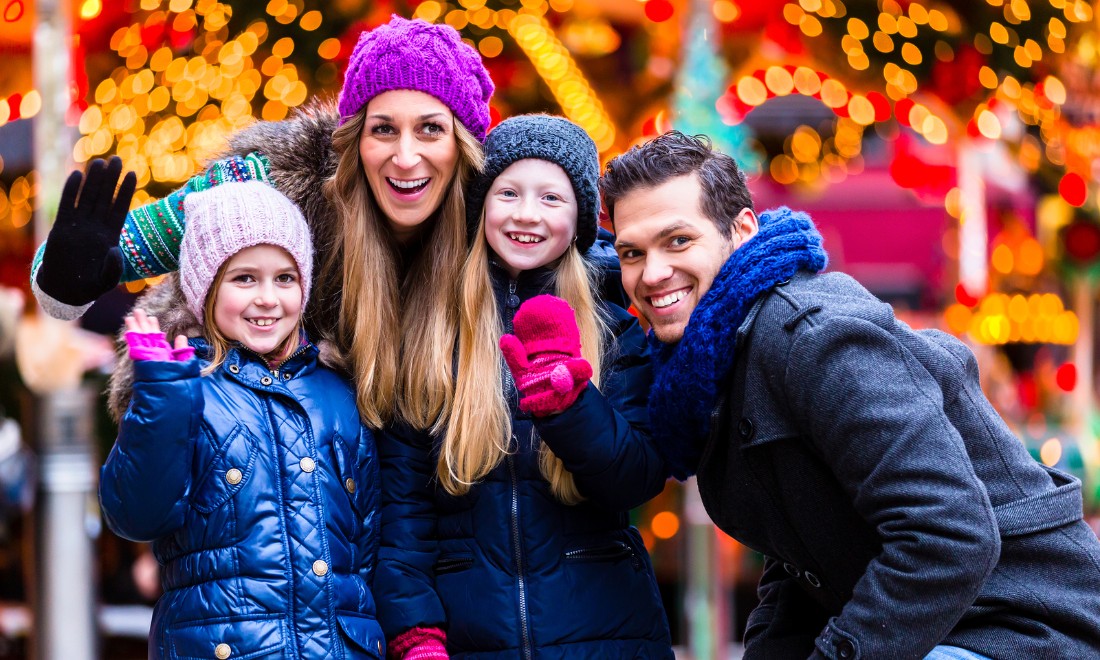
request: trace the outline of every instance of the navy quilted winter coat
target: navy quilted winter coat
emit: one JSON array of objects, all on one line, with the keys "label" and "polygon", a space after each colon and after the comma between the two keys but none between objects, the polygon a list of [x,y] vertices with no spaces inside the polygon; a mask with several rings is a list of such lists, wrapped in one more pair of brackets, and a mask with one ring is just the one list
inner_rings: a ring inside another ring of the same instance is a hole
[{"label": "navy quilted winter coat", "polygon": [[[208,376],[199,377],[201,362],[135,362],[133,397],[101,476],[100,497],[109,527],[124,538],[153,542],[153,550],[163,569],[164,594],[155,606],[149,656],[154,659],[216,658],[382,658],[385,649],[370,585],[377,551],[379,478],[373,434],[360,423],[352,389],[344,379],[317,363],[317,349],[309,344],[274,372],[248,350],[233,349],[224,364]],[[205,344],[198,340],[201,357]]]},{"label": "navy quilted winter coat", "polygon": [[[629,525],[627,511],[659,493],[666,481],[666,467],[648,441],[647,397],[651,376],[644,336],[636,320],[622,309],[609,304],[616,344],[605,360],[602,393],[590,384],[570,408],[559,415],[534,420],[518,411],[510,374],[504,377],[512,391],[514,453],[463,497],[449,496],[434,480],[439,441],[400,428],[379,436],[383,485],[383,531],[376,582],[380,619],[389,639],[414,626],[444,627],[451,658],[505,659],[588,658],[672,658],[669,630],[649,557],[636,529]],[[514,282],[495,269],[495,297],[508,331],[519,302],[551,289],[547,271],[525,272]],[[564,462],[587,500],[573,507],[558,502],[539,471],[536,432]]]}]

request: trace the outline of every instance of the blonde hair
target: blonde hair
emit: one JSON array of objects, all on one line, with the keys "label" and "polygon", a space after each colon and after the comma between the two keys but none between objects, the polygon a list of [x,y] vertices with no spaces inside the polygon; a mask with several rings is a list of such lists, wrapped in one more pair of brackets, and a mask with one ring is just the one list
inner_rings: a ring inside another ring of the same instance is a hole
[{"label": "blonde hair", "polygon": [[340,220],[338,232],[325,251],[316,287],[330,296],[341,291],[335,342],[345,351],[355,386],[358,408],[365,423],[377,429],[393,419],[396,412],[419,429],[436,425],[449,405],[454,391],[451,370],[453,346],[457,332],[457,294],[452,278],[460,271],[466,247],[464,188],[469,178],[480,168],[483,158],[480,144],[457,119],[452,123],[460,157],[442,205],[426,223],[421,253],[414,255],[402,279],[399,247],[365,179],[358,144],[366,118],[366,106],[333,133],[332,147],[339,156],[335,174],[325,183],[325,191],[335,206]]},{"label": "blonde hair", "polygon": [[[217,293],[224,279],[231,258],[223,262],[219,268],[207,293],[203,308],[203,335],[207,342],[210,352],[209,363],[201,371],[202,375],[208,375],[214,371],[223,364],[233,344],[217,326],[215,320],[215,310],[217,299]],[[303,325],[304,310],[300,310],[295,331],[291,332],[281,344],[269,354],[279,356],[283,359],[287,358],[298,343]]]},{"label": "blonde hair", "polygon": [[[502,364],[498,343],[504,329],[496,303],[486,304],[485,296],[493,291],[489,268],[489,250],[484,235],[485,218],[483,212],[474,244],[463,268],[460,287],[461,311],[458,338],[458,366],[453,400],[437,465],[437,476],[445,490],[454,496],[465,494],[471,486],[487,476],[511,450],[511,415],[502,380]],[[599,386],[603,340],[608,328],[593,294],[596,271],[572,244],[554,268],[555,293],[569,303],[576,313],[583,355],[593,367],[592,382]],[[540,444],[539,468],[555,497],[567,504],[576,504],[583,500],[570,473],[546,445]]]}]

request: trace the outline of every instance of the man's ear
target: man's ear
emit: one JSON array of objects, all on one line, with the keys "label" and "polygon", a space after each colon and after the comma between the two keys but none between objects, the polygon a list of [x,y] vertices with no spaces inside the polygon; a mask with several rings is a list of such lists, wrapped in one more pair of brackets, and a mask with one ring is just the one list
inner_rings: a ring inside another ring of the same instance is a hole
[{"label": "man's ear", "polygon": [[735,220],[736,229],[733,234],[738,237],[737,244],[738,247],[756,235],[759,230],[759,221],[754,211],[748,208],[743,208]]}]

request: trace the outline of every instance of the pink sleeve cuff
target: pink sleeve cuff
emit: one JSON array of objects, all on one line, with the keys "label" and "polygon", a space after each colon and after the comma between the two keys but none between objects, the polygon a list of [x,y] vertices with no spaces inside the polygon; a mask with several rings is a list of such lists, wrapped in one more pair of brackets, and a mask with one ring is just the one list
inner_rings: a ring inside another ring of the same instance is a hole
[{"label": "pink sleeve cuff", "polygon": [[445,645],[446,637],[444,631],[438,628],[413,628],[395,637],[390,643],[388,655],[391,660],[449,660]]}]

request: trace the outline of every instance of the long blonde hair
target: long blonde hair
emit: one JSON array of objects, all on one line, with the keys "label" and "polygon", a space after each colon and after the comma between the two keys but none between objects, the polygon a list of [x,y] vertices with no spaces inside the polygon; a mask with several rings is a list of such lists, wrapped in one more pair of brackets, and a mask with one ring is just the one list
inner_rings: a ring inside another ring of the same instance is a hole
[{"label": "long blonde hair", "polygon": [[[512,425],[509,405],[503,388],[502,365],[498,343],[503,331],[503,324],[496,303],[487,304],[485,298],[493,292],[488,262],[490,255],[484,232],[485,217],[483,212],[474,244],[463,268],[460,287],[461,311],[458,338],[458,364],[453,403],[448,418],[437,466],[437,475],[442,486],[451,495],[461,495],[491,472],[511,450]],[[554,268],[555,293],[569,303],[576,313],[583,355],[593,367],[592,382],[599,386],[601,371],[601,358],[607,326],[594,297],[595,269],[572,244]],[[543,442],[539,450],[540,471],[556,497],[565,504],[575,504],[583,500],[570,473]]]},{"label": "long blonde hair", "polygon": [[438,423],[453,397],[452,352],[457,330],[457,292],[453,278],[460,272],[466,247],[464,188],[469,178],[480,169],[483,158],[480,144],[457,119],[453,124],[459,158],[442,205],[428,221],[421,238],[423,247],[402,272],[398,246],[365,178],[358,145],[366,117],[366,106],[333,133],[332,145],[339,158],[334,176],[325,183],[325,192],[334,204],[340,219],[338,234],[323,255],[317,287],[327,292],[341,291],[335,340],[347,357],[355,386],[359,411],[366,425],[379,429],[397,414],[419,428],[428,428]]}]

